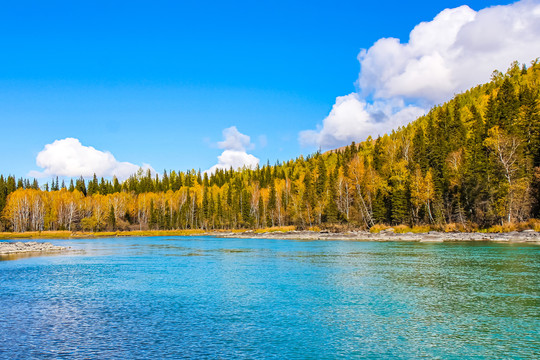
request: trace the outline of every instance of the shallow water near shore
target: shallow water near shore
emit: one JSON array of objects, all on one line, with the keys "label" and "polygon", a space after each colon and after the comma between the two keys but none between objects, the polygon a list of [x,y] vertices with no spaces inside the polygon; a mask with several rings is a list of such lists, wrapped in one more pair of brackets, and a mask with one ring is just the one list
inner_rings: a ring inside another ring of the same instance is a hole
[{"label": "shallow water near shore", "polygon": [[210,237],[140,237],[66,240],[45,240],[57,245],[68,246],[77,251],[0,262],[0,359],[49,358],[88,359],[241,358],[316,359],[355,358],[540,358],[540,246],[523,244],[318,241],[300,241],[269,239],[221,239]]}]

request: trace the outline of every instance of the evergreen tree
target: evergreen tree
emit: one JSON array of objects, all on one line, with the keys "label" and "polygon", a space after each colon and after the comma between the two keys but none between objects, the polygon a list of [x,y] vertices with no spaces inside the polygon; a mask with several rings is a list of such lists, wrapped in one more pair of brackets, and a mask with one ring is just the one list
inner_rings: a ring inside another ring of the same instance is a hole
[{"label": "evergreen tree", "polygon": [[426,141],[422,127],[418,127],[415,132],[413,139],[413,147],[412,160],[411,165],[416,163],[420,165],[422,171],[427,171],[428,165],[429,167],[428,161],[428,157],[426,151]]},{"label": "evergreen tree", "polygon": [[218,192],[217,199],[217,208],[216,212],[217,222],[217,227],[221,227],[223,223],[223,207],[221,197],[221,196]]},{"label": "evergreen tree", "polygon": [[248,190],[244,189],[242,193],[242,204],[241,208],[242,214],[242,220],[244,224],[244,226],[248,227],[252,227],[253,225],[251,213],[251,208],[250,203],[251,195]]},{"label": "evergreen tree", "polygon": [[275,181],[271,181],[270,184],[270,191],[268,203],[267,208],[267,227],[271,227],[274,226],[274,213],[276,209],[277,201],[275,185]]},{"label": "evergreen tree", "polygon": [[166,170],[164,170],[162,180],[161,179],[162,187],[162,191],[168,191],[170,188],[170,182],[169,177]]},{"label": "evergreen tree", "polygon": [[522,88],[520,95],[520,102],[521,106],[518,125],[519,129],[519,133],[524,135],[525,148],[526,156],[531,159],[534,166],[540,166],[540,122],[538,94],[538,90],[533,90],[527,85]]},{"label": "evergreen tree", "polygon": [[392,223],[396,225],[400,224],[404,224],[409,222],[408,215],[408,209],[409,209],[407,196],[407,192],[404,184],[398,182],[394,182],[392,186],[391,205],[391,211]]},{"label": "evergreen tree", "polygon": [[488,100],[486,109],[485,114],[485,118],[486,138],[487,136],[487,131],[493,127],[494,126],[498,124],[499,120],[498,110],[497,103],[494,96],[492,95],[491,95]]},{"label": "evergreen tree", "polygon": [[122,191],[122,188],[116,176],[114,176],[113,179],[113,191],[114,193],[118,193]]},{"label": "evergreen tree", "polygon": [[[94,172],[93,179],[94,180],[89,181],[88,184],[87,192],[89,196],[91,196],[99,191],[99,187],[97,177],[95,173]],[[102,180],[103,182],[103,179]]]},{"label": "evergreen tree", "polygon": [[6,204],[6,202],[8,194],[7,184],[5,181],[3,176],[1,174],[0,176],[0,214],[2,213]]},{"label": "evergreen tree", "polygon": [[376,194],[373,203],[373,218],[374,222],[380,224],[389,222],[389,218],[388,213],[389,205],[387,208],[387,199],[383,192],[379,190]]},{"label": "evergreen tree", "polygon": [[325,161],[322,156],[319,155],[318,158],[318,167],[317,165],[318,171],[317,170],[318,175],[317,178],[315,182],[316,193],[319,198],[324,192],[325,192],[326,188],[327,177]]},{"label": "evergreen tree", "polygon": [[209,218],[209,207],[208,194],[207,187],[204,187],[203,190],[202,209],[202,211],[203,223],[206,224]]},{"label": "evergreen tree", "polygon": [[154,201],[155,200],[151,199],[150,204],[150,214],[149,225],[150,229],[154,229],[156,228],[158,223],[157,212],[155,208]]},{"label": "evergreen tree", "polygon": [[51,191],[57,191],[59,190],[58,183],[58,178],[57,176],[55,181],[54,177],[51,181],[51,188],[50,186]]},{"label": "evergreen tree", "polygon": [[85,195],[86,197],[87,193],[86,184],[84,178],[81,176],[76,182],[75,189],[79,191]]},{"label": "evergreen tree", "polygon": [[264,202],[262,197],[259,193],[258,206],[258,216],[259,222],[258,226],[261,228],[264,220]]},{"label": "evergreen tree", "polygon": [[325,218],[326,222],[333,223],[337,223],[339,219],[339,212],[337,204],[337,190],[336,186],[337,180],[337,167],[335,172],[331,172],[329,181],[329,185],[328,190],[329,190],[329,194],[327,202],[325,209]]},{"label": "evergreen tree", "polygon": [[17,187],[16,186],[15,177],[13,176],[8,176],[7,181],[6,187],[7,189],[7,193],[9,194],[15,191]]},{"label": "evergreen tree", "polygon": [[116,229],[116,219],[114,207],[111,203],[109,211],[109,220],[112,230],[115,231]]},{"label": "evergreen tree", "polygon": [[459,98],[454,99],[453,113],[451,117],[450,116],[451,122],[448,128],[449,136],[448,141],[450,145],[450,151],[456,150],[461,148],[464,146],[466,138],[466,128],[462,120],[461,114],[461,110],[462,106]]},{"label": "evergreen tree", "polygon": [[497,124],[503,129],[507,130],[512,128],[513,123],[517,120],[519,109],[519,103],[516,96],[515,92],[514,87],[509,77],[505,77],[497,96],[497,110],[498,120]]}]

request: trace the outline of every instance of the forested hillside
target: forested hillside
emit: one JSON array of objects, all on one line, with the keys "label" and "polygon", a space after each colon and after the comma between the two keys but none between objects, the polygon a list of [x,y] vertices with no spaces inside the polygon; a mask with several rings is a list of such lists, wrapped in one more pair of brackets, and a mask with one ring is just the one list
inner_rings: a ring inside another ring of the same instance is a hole
[{"label": "forested hillside", "polygon": [[211,175],[199,171],[165,172],[159,177],[140,171],[122,183],[103,179],[78,180],[60,184],[57,178],[40,189],[36,180],[16,179],[12,176],[0,177],[0,210],[2,214],[0,229],[12,231],[69,229],[98,231],[109,229],[218,229],[251,228],[292,225],[302,228],[339,224],[357,228],[368,228],[378,223],[391,225],[456,224],[474,228],[523,221],[540,216],[540,64],[535,62],[528,68],[514,63],[505,75],[495,71],[491,82],[474,88],[433,109],[426,115],[405,127],[375,139],[371,138],[338,151],[317,154],[255,169],[219,171]]}]

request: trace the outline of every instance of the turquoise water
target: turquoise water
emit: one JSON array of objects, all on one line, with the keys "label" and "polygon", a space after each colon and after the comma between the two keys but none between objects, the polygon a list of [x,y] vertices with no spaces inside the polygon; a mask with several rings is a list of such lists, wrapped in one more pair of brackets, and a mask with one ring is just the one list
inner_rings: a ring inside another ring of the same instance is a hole
[{"label": "turquoise water", "polygon": [[540,358],[540,246],[481,243],[429,244],[422,243],[219,239],[208,237],[142,237],[83,240],[50,241],[84,251],[71,254],[25,258],[0,262],[0,359],[106,359],[253,358],[300,359],[373,358],[403,359],[422,358],[460,359],[473,358]]}]

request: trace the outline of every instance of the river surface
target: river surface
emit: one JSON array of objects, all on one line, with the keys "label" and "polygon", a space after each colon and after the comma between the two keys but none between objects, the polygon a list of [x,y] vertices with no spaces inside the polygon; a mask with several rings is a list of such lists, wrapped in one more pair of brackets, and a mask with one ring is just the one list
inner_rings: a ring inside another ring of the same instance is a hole
[{"label": "river surface", "polygon": [[208,359],[338,359],[370,358],[403,359],[432,358],[449,359],[540,358],[540,245],[479,243],[436,243],[325,241],[300,241],[265,239],[221,239],[209,237],[139,237],[124,238],[46,241],[80,250],[69,254],[23,258],[0,261],[0,359]]}]

